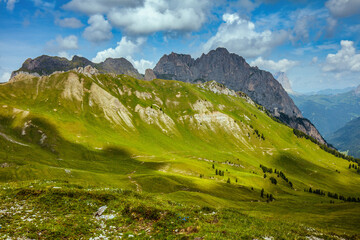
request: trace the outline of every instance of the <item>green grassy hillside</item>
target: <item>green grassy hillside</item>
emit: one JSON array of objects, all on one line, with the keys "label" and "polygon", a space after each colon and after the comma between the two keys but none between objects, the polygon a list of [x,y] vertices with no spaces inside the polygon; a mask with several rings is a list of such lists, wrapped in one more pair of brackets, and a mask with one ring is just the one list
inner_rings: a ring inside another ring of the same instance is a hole
[{"label": "green grassy hillside", "polygon": [[[236,225],[249,221],[249,228],[257,228],[257,224],[270,229],[268,233],[277,238],[305,237],[311,234],[301,226],[313,228],[331,238],[343,234],[346,238],[359,233],[357,223],[360,219],[360,203],[338,200],[327,196],[328,192],[357,200],[360,196],[360,175],[353,169],[348,168],[349,162],[329,154],[307,139],[296,137],[290,128],[273,120],[258,106],[245,96],[226,89],[214,82],[197,85],[174,81],[160,80],[147,81],[139,80],[123,75],[106,75],[88,76],[72,72],[68,72],[39,78],[20,74],[11,82],[0,85],[0,180],[3,184],[2,204],[11,204],[7,199],[23,189],[25,198],[35,202],[40,209],[44,206],[40,199],[51,198],[53,193],[45,190],[57,185],[47,183],[39,187],[40,194],[25,191],[35,181],[66,181],[64,188],[84,194],[83,190],[70,189],[72,185],[83,188],[131,190],[142,196],[151,195],[153,203],[146,203],[148,207],[159,204],[158,209],[170,209],[165,203],[175,202],[189,211],[193,205],[228,212],[222,216],[223,232],[244,231],[248,228]],[[117,195],[106,201],[100,200],[89,210],[84,210],[85,218],[92,216],[88,212],[105,203],[115,204],[124,197]],[[0,218],[0,224],[14,226],[22,220],[10,218]],[[207,225],[202,231],[188,231],[185,235],[202,236],[211,225]],[[265,231],[249,231],[248,237],[265,237]],[[220,226],[213,238],[221,238]],[[310,192],[317,189],[321,190],[326,196]],[[66,202],[76,201],[73,194]],[[46,233],[52,233],[51,227],[46,226]],[[38,232],[40,227],[34,227],[30,232]],[[157,231],[166,235],[165,227]],[[236,234],[222,237],[233,239]],[[76,231],[67,234],[76,236]],[[240,218],[238,223],[233,218]]]}]

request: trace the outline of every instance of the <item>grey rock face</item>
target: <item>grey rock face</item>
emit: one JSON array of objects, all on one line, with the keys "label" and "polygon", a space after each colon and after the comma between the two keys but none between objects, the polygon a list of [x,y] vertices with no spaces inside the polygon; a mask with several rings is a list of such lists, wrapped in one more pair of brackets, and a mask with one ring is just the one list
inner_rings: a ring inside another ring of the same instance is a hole
[{"label": "grey rock face", "polygon": [[287,93],[292,94],[294,93],[291,86],[290,82],[286,74],[287,73],[282,72],[278,72],[274,74],[274,78],[279,82]]},{"label": "grey rock face", "polygon": [[155,74],[160,78],[173,79],[188,82],[194,82],[200,80],[208,81],[213,80],[223,84],[227,87],[236,91],[241,91],[250,96],[253,100],[267,108],[273,114],[276,108],[280,112],[284,113],[289,116],[302,117],[300,112],[279,82],[275,80],[271,73],[261,70],[256,67],[252,67],[241,57],[235,54],[231,54],[224,48],[219,48],[208,53],[204,54],[199,58],[195,60],[189,55],[171,53],[170,55],[164,55],[157,64],[154,69]]},{"label": "grey rock face", "polygon": [[151,80],[156,79],[156,76],[152,69],[146,69],[144,79],[147,81],[153,81]]},{"label": "grey rock face", "polygon": [[44,75],[49,75],[55,72],[60,71],[67,71],[81,67],[81,68],[85,68],[86,66],[90,66],[97,69],[100,73],[104,73],[125,74],[138,78],[142,78],[142,77],[129,61],[123,58],[118,58],[114,59],[110,58],[106,59],[104,62],[97,64],[92,62],[85,58],[77,56],[74,56],[71,61],[65,58],[42,55],[42,56],[32,59],[30,58],[25,61],[20,69],[12,73],[11,78],[20,72],[24,72],[33,74]]},{"label": "grey rock face", "polygon": [[229,52],[224,48],[219,48],[203,55],[199,58],[195,60],[188,55],[172,53],[169,55],[164,55],[159,61],[153,70],[158,78],[178,80],[186,82],[194,82],[214,80],[225,85],[227,87],[236,91],[241,91],[247,94],[250,98],[270,111],[273,116],[280,117],[280,113],[288,116],[290,120],[286,123],[290,126],[294,126],[320,141],[321,143],[325,143],[322,137],[313,125],[308,120],[307,126],[300,127],[300,125],[294,122],[302,122],[296,119],[302,119],[302,115],[300,111],[278,81],[269,72],[261,70],[256,67],[252,67],[240,56]]},{"label": "grey rock face", "polygon": [[128,75],[141,79],[142,77],[129,61],[124,58],[107,58],[104,62],[100,63],[96,66],[101,72],[110,73],[120,74],[124,74]]}]

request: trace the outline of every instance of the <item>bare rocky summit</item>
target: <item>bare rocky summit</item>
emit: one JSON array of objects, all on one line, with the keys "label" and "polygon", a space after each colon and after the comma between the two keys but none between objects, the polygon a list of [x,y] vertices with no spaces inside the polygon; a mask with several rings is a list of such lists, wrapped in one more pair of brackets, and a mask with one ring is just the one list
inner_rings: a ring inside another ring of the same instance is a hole
[{"label": "bare rocky summit", "polygon": [[302,114],[282,86],[273,76],[270,72],[261,70],[256,67],[252,67],[240,56],[229,52],[224,48],[218,48],[211,51],[207,54],[202,54],[200,58],[194,59],[189,55],[173,53],[163,56],[159,61],[153,70],[158,78],[177,80],[194,83],[214,80],[233,90],[244,92],[257,103],[265,107],[271,114],[290,126],[302,131],[318,140],[321,144],[326,142],[310,121],[303,119]]},{"label": "bare rocky summit", "polygon": [[107,58],[104,62],[98,63],[94,63],[87,59],[83,57],[75,56],[70,60],[60,57],[43,55],[34,59],[28,58],[23,64],[21,68],[17,70],[12,73],[11,78],[20,73],[29,73],[33,75],[38,76],[49,75],[55,72],[67,71],[80,68],[84,68],[90,66],[96,69],[101,73],[105,73],[124,74],[132,76],[141,79],[142,75],[137,71],[129,61],[124,58]]},{"label": "bare rocky summit", "polygon": [[292,94],[295,92],[293,91],[291,86],[290,81],[287,76],[285,72],[278,72],[274,74],[274,78],[279,82],[287,93]]}]

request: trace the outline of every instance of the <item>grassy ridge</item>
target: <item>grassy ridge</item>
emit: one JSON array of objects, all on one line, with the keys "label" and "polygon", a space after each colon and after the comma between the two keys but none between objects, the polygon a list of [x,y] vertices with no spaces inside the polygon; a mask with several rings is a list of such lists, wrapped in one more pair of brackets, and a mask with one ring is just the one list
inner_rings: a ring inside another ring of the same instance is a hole
[{"label": "grassy ridge", "polygon": [[[348,162],[323,151],[317,145],[306,139],[296,137],[291,129],[274,121],[244,98],[216,93],[207,85],[200,86],[176,81],[155,80],[148,82],[124,76],[99,75],[93,78],[69,72],[40,78],[19,75],[18,81],[0,85],[0,132],[8,137],[0,137],[0,165],[0,180],[4,182],[46,180],[63,180],[83,186],[119,188],[156,195],[159,201],[173,201],[213,208],[233,208],[242,213],[261,219],[285,221],[291,217],[296,224],[309,224],[330,232],[354,234],[359,232],[355,222],[359,220],[359,204],[335,200],[335,204],[330,204],[331,198],[303,192],[310,187],[348,196],[360,197],[360,175],[353,169],[348,169]],[[283,172],[292,183],[293,187],[273,172],[264,177],[260,164]],[[115,114],[121,104],[126,108],[119,112],[128,112],[132,127]],[[262,189],[274,196],[275,201],[268,203],[259,194]],[[105,99],[98,100],[93,96],[96,92]],[[276,186],[270,182],[271,176],[277,180]],[[216,170],[224,171],[223,176],[216,175]],[[74,78],[76,82],[69,83],[68,78]],[[143,117],[140,110],[144,109]]]}]

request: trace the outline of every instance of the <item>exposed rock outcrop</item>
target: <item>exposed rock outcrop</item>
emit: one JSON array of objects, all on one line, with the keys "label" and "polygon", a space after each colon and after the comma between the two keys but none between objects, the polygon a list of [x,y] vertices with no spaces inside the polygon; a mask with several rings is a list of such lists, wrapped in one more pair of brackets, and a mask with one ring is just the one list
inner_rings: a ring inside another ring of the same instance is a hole
[{"label": "exposed rock outcrop", "polygon": [[145,74],[144,80],[145,79],[147,81],[153,81],[151,80],[156,79],[156,76],[152,69],[146,69]]}]

